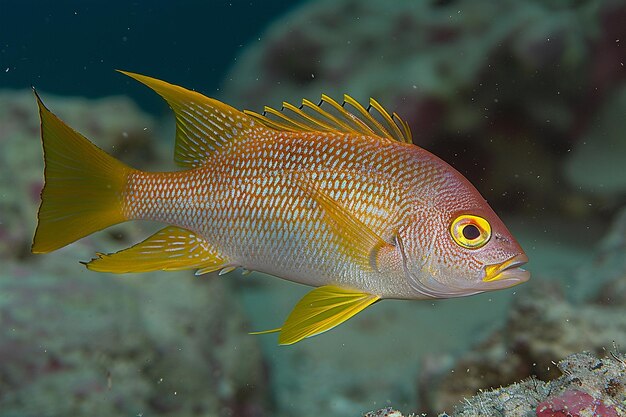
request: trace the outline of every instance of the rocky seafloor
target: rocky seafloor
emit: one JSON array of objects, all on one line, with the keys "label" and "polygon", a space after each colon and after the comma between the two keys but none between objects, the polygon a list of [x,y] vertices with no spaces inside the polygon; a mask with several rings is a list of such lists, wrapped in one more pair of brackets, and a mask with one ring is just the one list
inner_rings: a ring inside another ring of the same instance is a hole
[{"label": "rocky seafloor", "polygon": [[[626,415],[626,355],[611,351],[610,356],[601,359],[589,353],[580,353],[571,355],[554,365],[563,375],[548,382],[532,377],[509,386],[480,392],[475,396],[464,398],[452,413],[439,413],[438,417],[621,417]],[[389,407],[381,410],[366,413],[363,417],[404,417],[400,411]]]},{"label": "rocky seafloor", "polygon": [[[410,121],[415,142],[447,160],[465,174],[515,221],[508,223],[531,257],[532,281],[517,289],[455,300],[379,303],[335,330],[290,347],[277,347],[275,335],[249,336],[246,332],[277,327],[307,289],[256,273],[246,279],[238,275],[196,278],[185,272],[114,276],[86,271],[79,263],[99,252],[117,251],[146,237],[155,226],[135,222],[108,229],[50,255],[30,255],[43,169],[35,103],[31,91],[0,93],[0,416],[130,415],[191,417],[218,416],[354,416],[387,406],[422,415],[487,416],[624,416],[623,351],[626,347],[626,216],[618,213],[626,202],[626,176],[614,174],[624,165],[624,103],[626,95],[622,58],[624,2],[526,1],[397,2],[392,8],[384,1],[331,0],[307,3],[279,21],[246,50],[225,82],[222,97],[229,103],[259,111],[264,103],[280,107],[280,101],[349,93],[362,100],[371,95]],[[173,128],[140,111],[127,97],[90,100],[43,95],[49,108],[107,151],[138,168],[172,170]],[[589,229],[610,230],[599,245],[590,245],[599,234]],[[398,411],[384,409],[371,415],[400,416]]]},{"label": "rocky seafloor", "polygon": [[[90,236],[54,254],[34,256],[29,253],[42,177],[42,166],[36,112],[31,92],[4,92],[0,94],[0,140],[3,162],[0,166],[0,248],[0,407],[3,416],[44,415],[143,415],[184,416],[231,415],[242,416],[303,415],[358,415],[374,392],[383,392],[385,404],[408,410],[437,415],[446,409],[452,415],[556,416],[569,401],[579,407],[581,417],[592,407],[604,407],[622,417],[624,398],[620,346],[626,346],[626,215],[618,216],[591,258],[563,279],[538,275],[534,279],[548,284],[523,287],[516,293],[504,324],[483,334],[482,342],[463,342],[474,347],[468,352],[433,354],[449,334],[438,335],[437,322],[453,327],[444,307],[416,306],[421,303],[393,303],[375,309],[337,331],[287,349],[276,347],[272,336],[252,337],[246,332],[282,319],[299,295],[280,301],[282,295],[294,292],[291,285],[269,300],[267,291],[277,289],[258,275],[251,284],[235,277],[231,280],[194,277],[184,273],[155,273],[136,276],[113,276],[88,272],[76,261],[89,259],[96,251],[121,249],[145,237],[149,228],[133,222]],[[123,97],[91,101],[43,96],[48,106],[104,148],[134,166],[157,170],[169,165],[170,145],[161,143],[153,132],[162,126]],[[414,333],[405,331],[411,312],[432,321]],[[251,294],[263,294],[265,314],[259,314],[258,296],[251,304]],[[578,289],[593,280],[589,291],[581,294]],[[511,383],[517,383],[506,389],[486,390]],[[471,296],[466,302],[479,304],[480,298]]]}]

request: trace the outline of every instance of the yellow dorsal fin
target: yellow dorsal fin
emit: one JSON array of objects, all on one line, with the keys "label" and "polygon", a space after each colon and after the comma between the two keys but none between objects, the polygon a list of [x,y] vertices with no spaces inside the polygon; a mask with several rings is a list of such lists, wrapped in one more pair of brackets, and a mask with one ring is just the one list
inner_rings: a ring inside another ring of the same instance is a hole
[{"label": "yellow dorsal fin", "polygon": [[206,240],[185,229],[169,226],[159,231],[142,242],[124,250],[111,254],[98,254],[98,257],[85,264],[88,269],[100,272],[123,273],[135,273],[162,270],[175,270],[198,269],[197,274],[212,272],[230,266],[228,262],[217,253]]},{"label": "yellow dorsal fin", "polygon": [[312,199],[318,203],[323,210],[325,215],[324,219],[331,228],[338,239],[341,249],[347,255],[365,271],[377,270],[376,260],[377,255],[381,248],[392,245],[384,240],[370,228],[342,206],[336,201],[315,186],[315,183],[304,181],[297,185],[306,192]]},{"label": "yellow dorsal fin", "polygon": [[359,291],[330,285],[316,288],[304,296],[296,305],[281,328],[263,332],[257,332],[257,334],[269,333],[280,330],[279,339],[279,344],[286,345],[295,343],[305,338],[317,335],[329,330],[346,321],[380,299],[381,297]]},{"label": "yellow dorsal fin", "polygon": [[218,150],[233,140],[249,137],[255,124],[254,119],[235,109],[217,100],[209,98],[199,93],[150,77],[124,71],[118,71],[146,85],[164,98],[175,113],[176,121],[176,134],[175,161],[179,164],[186,167],[197,167],[202,165],[209,154]]},{"label": "yellow dorsal fin", "polygon": [[[344,95],[344,100],[341,104],[326,95],[322,95],[320,103],[316,105],[308,100],[304,99],[299,107],[284,102],[281,111],[265,106],[263,115],[249,110],[243,110],[246,114],[254,118],[263,124],[273,129],[293,132],[304,131],[310,132],[317,131],[330,131],[361,134],[371,136],[378,136],[382,138],[408,143],[412,143],[411,133],[407,123],[394,112],[391,116],[375,99],[370,99],[369,105],[366,109],[354,99],[348,95]],[[321,108],[324,104],[329,107],[330,112]],[[353,112],[346,109],[347,105],[353,108]],[[376,111],[377,117],[372,114],[372,109]]]}]

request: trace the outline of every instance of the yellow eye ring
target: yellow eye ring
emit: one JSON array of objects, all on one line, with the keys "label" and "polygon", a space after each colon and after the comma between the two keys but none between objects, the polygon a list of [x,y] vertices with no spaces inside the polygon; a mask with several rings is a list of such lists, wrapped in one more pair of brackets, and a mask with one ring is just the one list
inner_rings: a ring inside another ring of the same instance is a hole
[{"label": "yellow eye ring", "polygon": [[455,242],[462,247],[470,249],[476,249],[482,247],[490,240],[491,234],[491,227],[488,221],[481,217],[470,215],[460,215],[451,223],[450,232]]}]

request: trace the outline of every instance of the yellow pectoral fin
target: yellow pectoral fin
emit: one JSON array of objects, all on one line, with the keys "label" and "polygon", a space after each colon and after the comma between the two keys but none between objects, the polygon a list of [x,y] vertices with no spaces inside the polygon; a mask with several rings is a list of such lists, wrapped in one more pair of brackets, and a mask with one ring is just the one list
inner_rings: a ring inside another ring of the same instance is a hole
[{"label": "yellow pectoral fin", "polygon": [[307,338],[327,331],[349,319],[380,299],[379,296],[334,286],[322,286],[310,292],[299,301],[280,330],[279,339],[279,344],[284,345],[292,344]]},{"label": "yellow pectoral fin", "polygon": [[228,262],[224,259],[210,246],[206,240],[187,230],[171,226],[159,231],[142,242],[127,249],[108,255],[98,254],[98,258],[92,260],[86,264],[88,269],[100,272],[123,273],[133,273],[163,270],[174,270],[199,269],[198,273],[206,273],[216,271],[229,266]]},{"label": "yellow pectoral fin", "polygon": [[341,250],[349,256],[364,270],[377,270],[378,267],[376,263],[377,255],[381,248],[391,245],[384,240],[379,236],[370,228],[343,207],[336,201],[317,188],[314,183],[304,181],[297,185],[302,189],[323,209],[325,216],[324,220],[330,226],[340,243]]}]

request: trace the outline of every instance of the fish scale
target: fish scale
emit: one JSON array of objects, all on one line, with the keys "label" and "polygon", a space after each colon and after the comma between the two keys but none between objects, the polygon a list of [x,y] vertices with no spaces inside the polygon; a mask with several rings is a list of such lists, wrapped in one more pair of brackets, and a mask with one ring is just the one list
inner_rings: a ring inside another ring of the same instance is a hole
[{"label": "fish scale", "polygon": [[383,298],[420,299],[457,297],[513,286],[528,279],[528,273],[519,267],[528,259],[517,242],[475,188],[449,165],[425,150],[413,145],[408,125],[396,113],[390,114],[372,98],[367,109],[347,95],[341,104],[324,95],[319,106],[305,99],[300,107],[285,103],[281,111],[266,108],[264,114],[237,110],[218,101],[165,82],[137,74],[125,73],[152,88],[168,102],[176,117],[175,160],[184,170],[152,173],[132,169],[106,154],[51,113],[37,96],[41,119],[45,164],[45,181],[32,252],[49,252],[118,222],[142,219],[160,221],[168,226],[134,246],[112,254],[101,254],[86,264],[89,270],[118,273],[193,269],[198,275],[219,271],[221,275],[241,266],[316,287],[299,302],[278,331],[280,344],[291,344],[333,328]]}]

